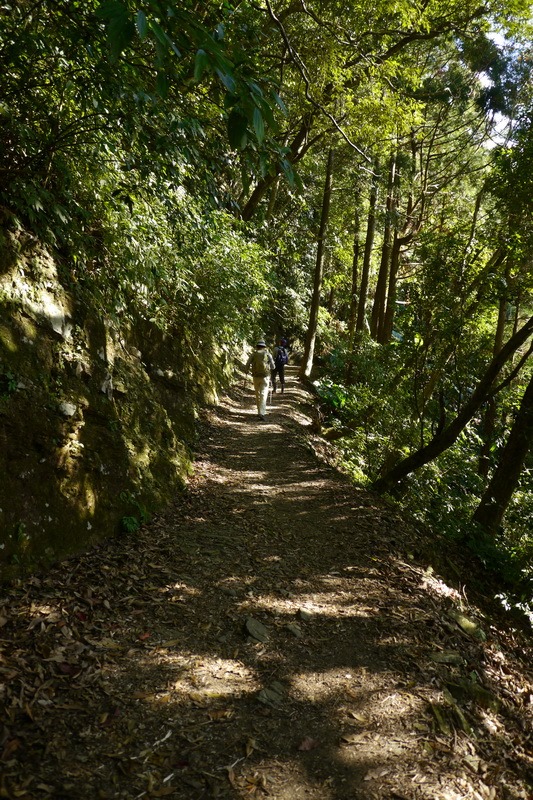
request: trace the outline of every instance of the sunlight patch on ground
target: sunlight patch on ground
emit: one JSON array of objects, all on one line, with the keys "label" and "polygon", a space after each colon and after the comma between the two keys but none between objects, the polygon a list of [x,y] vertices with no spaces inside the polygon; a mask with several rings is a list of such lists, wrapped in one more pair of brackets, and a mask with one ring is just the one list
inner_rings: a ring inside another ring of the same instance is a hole
[{"label": "sunlight patch on ground", "polygon": [[[208,708],[213,716],[222,719],[230,716],[231,703],[235,700],[257,691],[260,686],[253,671],[237,660],[205,656],[173,649],[172,642],[162,642],[141,657],[136,652],[139,674],[148,675],[161,661],[165,666],[165,681],[155,688],[147,685],[146,681],[130,683],[129,688],[133,699],[151,705],[181,704],[185,701],[186,705]],[[116,665],[107,665],[105,683],[113,679],[117,671]]]},{"label": "sunlight patch on ground", "polygon": [[41,604],[32,602],[30,610],[30,614],[36,615],[29,627],[30,628],[39,622],[53,622],[58,620],[60,615],[59,615],[57,607],[47,604]]},{"label": "sunlight patch on ground", "polygon": [[334,618],[350,616],[361,618],[367,618],[375,615],[375,609],[367,607],[362,608],[354,602],[352,597],[344,595],[339,602],[332,602],[327,595],[324,595],[324,602],[318,602],[315,594],[293,594],[290,598],[282,598],[272,595],[255,595],[250,599],[243,602],[241,608],[251,607],[281,614],[295,616],[299,610],[321,618]]},{"label": "sunlight patch on ground", "polygon": [[338,683],[339,679],[348,686],[354,677],[356,670],[348,671],[341,669],[337,667],[317,673],[318,672],[302,672],[291,677],[291,685],[298,698],[302,698],[307,702],[323,704],[327,702],[332,695],[337,695],[339,691]]},{"label": "sunlight patch on ground", "polygon": [[[219,468],[216,474],[211,477],[211,482],[219,484],[235,484],[235,470]],[[265,474],[261,472],[247,472],[245,475],[246,479],[254,477],[258,480]],[[252,484],[255,488],[264,486],[261,484]],[[247,487],[246,491],[248,491]]]},{"label": "sunlight patch on ground", "polygon": [[254,608],[266,610],[283,614],[289,614],[294,617],[295,610],[301,608],[310,613],[324,615],[325,606],[313,604],[305,603],[301,601],[299,596],[294,596],[290,599],[280,598],[273,595],[264,595],[260,596],[254,595],[252,599],[244,601],[242,607],[251,606]]},{"label": "sunlight patch on ground", "polygon": [[201,656],[193,659],[184,675],[174,686],[176,691],[184,691],[188,699],[192,700],[197,705],[211,705],[215,702],[225,703],[256,691],[259,687],[254,672],[240,661],[215,657]]},{"label": "sunlight patch on ground", "polygon": [[199,589],[188,584],[179,581],[169,586],[164,587],[164,591],[168,591],[168,588],[172,588],[178,590],[182,593],[190,597],[197,596],[195,597],[199,597],[203,594]]}]

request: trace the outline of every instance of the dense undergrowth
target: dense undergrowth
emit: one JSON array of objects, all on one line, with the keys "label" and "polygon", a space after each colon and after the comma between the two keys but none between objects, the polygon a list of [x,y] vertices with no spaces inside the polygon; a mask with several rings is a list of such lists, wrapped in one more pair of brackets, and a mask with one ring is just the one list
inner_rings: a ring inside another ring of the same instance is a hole
[{"label": "dense undergrowth", "polygon": [[[410,475],[392,498],[429,529],[437,530],[452,541],[465,543],[490,572],[496,573],[515,602],[532,611],[531,598],[533,591],[533,462],[529,459],[502,525],[494,537],[483,536],[472,520],[486,479],[482,467],[494,468],[504,441],[505,417],[512,414],[516,399],[511,392],[489,455],[489,464],[481,466],[480,459],[483,448],[483,408],[454,444],[439,457]],[[417,448],[432,435],[439,423],[436,406],[430,406],[422,419],[417,414],[412,384],[400,378],[406,346],[399,342],[384,348],[364,338],[355,354],[348,354],[339,349],[330,353],[323,363],[323,375],[315,381],[320,400],[324,432],[327,438],[334,441],[340,453],[343,467],[358,485],[369,486],[385,470]],[[459,394],[460,390],[450,376],[450,393]],[[347,371],[351,378],[351,383],[346,382]]]}]

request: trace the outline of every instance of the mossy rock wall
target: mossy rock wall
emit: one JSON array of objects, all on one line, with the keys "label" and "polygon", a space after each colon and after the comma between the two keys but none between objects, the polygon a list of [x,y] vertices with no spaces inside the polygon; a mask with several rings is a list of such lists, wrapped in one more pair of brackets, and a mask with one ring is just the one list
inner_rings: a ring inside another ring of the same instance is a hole
[{"label": "mossy rock wall", "polygon": [[122,530],[134,528],[173,496],[190,472],[197,406],[216,401],[216,390],[224,378],[224,355],[210,342],[195,346],[193,355],[186,352],[183,337],[163,333],[144,319],[125,325],[102,316],[90,303],[83,303],[61,285],[53,258],[35,242],[3,233],[0,250],[0,581],[32,572]]}]

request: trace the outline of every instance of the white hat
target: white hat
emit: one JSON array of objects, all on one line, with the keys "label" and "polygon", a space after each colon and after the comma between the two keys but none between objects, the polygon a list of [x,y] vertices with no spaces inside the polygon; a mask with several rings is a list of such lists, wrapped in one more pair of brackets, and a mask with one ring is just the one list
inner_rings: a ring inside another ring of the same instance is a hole
[{"label": "white hat", "polygon": [[256,345],[256,347],[266,347],[266,344],[264,340],[259,340]]}]

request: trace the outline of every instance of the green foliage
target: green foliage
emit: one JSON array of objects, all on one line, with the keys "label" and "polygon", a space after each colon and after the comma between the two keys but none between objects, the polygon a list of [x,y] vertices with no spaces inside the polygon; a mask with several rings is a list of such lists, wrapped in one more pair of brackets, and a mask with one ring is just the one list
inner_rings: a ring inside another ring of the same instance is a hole
[{"label": "green foliage", "polygon": [[513,495],[510,506],[506,514],[504,530],[498,540],[499,548],[509,555],[515,583],[519,585],[523,601],[530,601],[533,597],[533,538],[531,534],[533,527],[533,466],[530,459],[521,477],[518,489]]},{"label": "green foliage", "polygon": [[121,520],[121,528],[123,532],[128,533],[133,533],[140,529],[142,523],[137,517],[133,516],[124,516]]},{"label": "green foliage", "polygon": [[6,371],[4,372],[0,372],[0,396],[6,397],[12,395],[17,389],[17,379],[15,375],[10,371]]},{"label": "green foliage", "polygon": [[319,397],[325,403],[327,407],[331,409],[335,412],[339,412],[349,404],[350,394],[344,387],[334,383],[326,378],[316,382]]},{"label": "green foliage", "polygon": [[132,506],[136,513],[123,516],[120,525],[122,531],[128,533],[136,532],[143,524],[149,520],[149,513],[132,493],[128,491],[124,491],[120,493],[119,498],[121,502]]},{"label": "green foliage", "polygon": [[[346,465],[358,479],[366,483],[377,476],[384,461],[390,458],[392,454],[406,453],[417,442],[418,426],[415,421],[408,419],[414,412],[408,396],[402,392],[393,393],[392,388],[397,382],[397,373],[400,363],[399,346],[395,345],[385,348],[380,347],[366,337],[362,337],[357,350],[351,352],[339,347],[330,354],[326,363],[327,372],[334,380],[323,377],[316,382],[318,392],[324,405],[325,424],[338,429],[346,429],[346,433],[339,443]],[[346,385],[346,376],[349,372],[351,379],[350,384]]]},{"label": "green foliage", "polygon": [[[181,90],[189,91],[202,82],[215,82],[213,89],[215,96],[223,91],[222,105],[227,112],[226,120],[229,143],[236,150],[254,150],[268,144],[271,151],[281,152],[272,136],[278,129],[274,111],[285,109],[275,86],[263,76],[255,75],[249,53],[231,33],[235,12],[229,6],[220,8],[218,4],[208,3],[201,17],[193,3],[167,4],[166,13],[162,13],[159,2],[148,2],[146,10],[136,11],[130,3],[109,0],[101,3],[97,11],[98,16],[105,20],[111,56],[115,62],[128,50],[145,53],[148,42],[155,53],[154,67],[157,71],[157,92],[166,99],[177,82]],[[135,32],[142,43],[142,49],[135,40]],[[217,23],[214,15],[221,15]]]},{"label": "green foliage", "polygon": [[253,77],[253,69],[222,22],[214,22],[221,9],[213,4],[200,16],[193,5],[169,6],[164,15],[155,1],[140,11],[127,2],[41,3],[38,16],[17,8],[6,22],[0,59],[7,68],[2,113],[4,124],[0,137],[1,203],[11,211],[11,227],[27,228],[61,252],[62,279],[71,290],[96,300],[105,315],[151,319],[164,330],[178,329],[187,341],[215,339],[223,341],[245,338],[256,323],[258,311],[268,296],[268,256],[227,210],[227,190],[222,176],[228,171],[228,147],[220,137],[225,115],[239,114],[245,119],[242,133],[253,146],[245,166],[251,178],[262,144],[273,150],[265,131],[276,128],[274,109],[284,110],[275,86]]},{"label": "green foliage", "polygon": [[[381,348],[363,337],[354,353],[335,350],[324,365],[328,372],[316,383],[322,406],[326,436],[336,441],[345,468],[359,484],[367,484],[428,441],[438,427],[443,408],[452,416],[458,411],[474,384],[473,376],[483,368],[483,352],[487,360],[490,355],[490,344],[483,325],[468,328],[468,345],[457,349],[455,368],[439,376],[440,400],[432,398],[421,412],[417,395],[424,384],[423,371],[416,378],[416,369],[435,369],[433,364],[416,366],[409,342]],[[402,492],[395,498],[411,516],[457,541],[468,540],[475,553],[489,569],[499,572],[516,596],[526,599],[532,580],[531,498],[533,494],[531,465],[525,470],[506,516],[504,527],[495,541],[484,535],[473,536],[471,520],[484,490],[486,479],[480,469],[480,454],[488,449],[491,468],[497,463],[500,448],[506,440],[509,424],[524,387],[516,382],[499,398],[498,415],[488,441],[484,438],[484,419],[486,408],[463,431],[453,446],[448,447],[439,457],[412,473],[402,486]],[[346,373],[352,374],[352,383],[346,384]],[[411,353],[410,368],[405,367]]]},{"label": "green foliage", "polygon": [[[335,148],[334,187],[325,250],[325,277],[317,333],[317,362],[322,374],[318,387],[329,426],[338,434],[345,462],[357,480],[368,482],[423,445],[462,408],[492,354],[499,309],[504,302],[521,315],[532,306],[531,256],[533,245],[530,180],[532,160],[530,58],[516,31],[513,46],[503,49],[486,35],[491,19],[516,29],[528,5],[522,0],[481,9],[478,3],[429,1],[422,11],[406,1],[363,4],[321,3],[307,9],[287,2],[276,20],[264,6],[246,3],[146,2],[141,7],[130,0],[44,0],[36,5],[17,3],[1,14],[0,59],[3,92],[0,107],[0,211],[14,232],[27,230],[54,249],[64,286],[82,300],[88,295],[105,316],[132,322],[144,318],[180,341],[187,362],[216,342],[226,349],[260,329],[288,334],[293,342],[305,337],[324,181],[324,152]],[[497,398],[496,419],[489,433],[482,429],[485,408],[441,458],[411,476],[405,500],[414,514],[454,535],[464,528],[484,485],[477,469],[481,450],[493,465],[522,389],[520,377]],[[370,315],[387,220],[401,243],[397,283],[387,285],[394,328],[402,343],[379,345],[360,331],[348,342],[355,238],[360,246],[354,286],[358,293],[372,160],[378,153],[381,160],[374,246],[370,258],[367,322]],[[529,519],[527,480],[516,494],[506,522],[506,542],[519,561],[532,540],[519,516]],[[489,150],[490,108],[511,109],[517,126],[506,145]],[[385,207],[386,161],[395,150],[398,170],[393,203]],[[145,513],[130,496],[121,500],[132,507],[122,527],[141,525]],[[257,198],[252,225],[236,219],[250,199]],[[14,375],[0,375],[0,395],[13,394]],[[515,320],[511,314],[502,327],[504,341]],[[489,88],[479,81],[481,72],[493,80]]]}]

